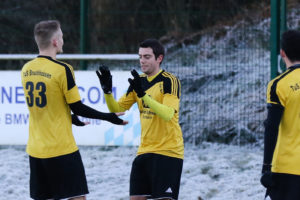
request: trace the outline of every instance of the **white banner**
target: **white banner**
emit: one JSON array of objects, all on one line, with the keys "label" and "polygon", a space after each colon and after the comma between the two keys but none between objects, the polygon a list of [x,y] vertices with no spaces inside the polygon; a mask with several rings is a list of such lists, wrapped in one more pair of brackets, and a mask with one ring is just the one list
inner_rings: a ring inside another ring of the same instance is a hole
[{"label": "white banner", "polygon": [[[21,71],[0,71],[0,144],[10,145],[13,144],[26,144],[28,138],[29,120],[29,116],[22,86],[21,79]],[[88,121],[91,123],[83,127],[78,127],[73,125],[73,132],[78,145],[139,145],[140,141],[140,126],[138,109],[136,104],[121,118],[130,122],[124,126],[114,125],[108,122],[99,120],[92,119],[80,118],[83,121]],[[97,110],[104,112],[109,112],[107,108],[102,90],[97,76],[94,71],[75,71],[75,80],[79,90],[83,103]],[[118,71],[112,71],[113,81],[113,94],[115,99],[119,99],[127,90],[129,84],[127,79],[131,76],[130,72]]]}]

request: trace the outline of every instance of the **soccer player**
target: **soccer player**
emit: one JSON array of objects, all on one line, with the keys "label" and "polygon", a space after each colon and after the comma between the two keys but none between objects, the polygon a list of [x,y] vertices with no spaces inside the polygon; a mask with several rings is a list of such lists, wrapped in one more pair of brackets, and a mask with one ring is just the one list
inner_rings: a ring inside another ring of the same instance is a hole
[{"label": "soccer player", "polygon": [[261,182],[267,189],[266,194],[266,199],[277,200],[293,200],[300,199],[300,100],[300,32],[295,30],[290,30],[283,33],[282,37],[280,54],[285,63],[287,69],[286,71],[269,82],[267,90],[268,115],[265,124],[264,155]]},{"label": "soccer player", "polygon": [[[30,197],[37,200],[59,199],[85,200],[88,189],[84,168],[80,154],[72,133],[71,122],[78,125],[85,125],[77,119],[77,115],[90,118],[106,120],[112,123],[123,125],[128,122],[117,117],[124,113],[102,113],[82,104],[78,89],[75,83],[72,65],[56,60],[56,54],[63,52],[63,34],[58,21],[54,20],[38,22],[34,28],[34,35],[39,51],[39,55],[34,59],[28,62],[23,66],[21,74],[25,97],[29,111],[29,137],[26,150],[29,155],[30,171]],[[71,116],[71,109],[75,115]]]},{"label": "soccer player", "polygon": [[182,134],[180,126],[178,122],[179,116],[179,106],[181,91],[180,81],[172,74],[161,69],[160,66],[164,58],[164,48],[156,39],[148,39],[140,43],[139,50],[140,64],[143,74],[139,75],[135,70],[131,71],[133,78],[128,80],[130,84],[127,92],[117,102],[113,97],[111,93],[112,89],[112,77],[108,68],[103,66],[97,72],[104,93],[108,108],[112,112],[122,112],[129,109],[136,102],[140,111],[141,133],[141,142],[135,160],[133,161],[130,178],[130,200],[144,200],[148,198],[157,199],[176,199],[178,198],[183,161],[184,153],[184,147]]}]

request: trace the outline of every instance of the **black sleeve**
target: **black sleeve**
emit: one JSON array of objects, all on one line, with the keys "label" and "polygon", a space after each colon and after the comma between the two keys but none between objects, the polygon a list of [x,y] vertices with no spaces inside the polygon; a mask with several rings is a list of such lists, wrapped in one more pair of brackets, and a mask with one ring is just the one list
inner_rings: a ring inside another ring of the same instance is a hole
[{"label": "black sleeve", "polygon": [[80,101],[70,104],[69,105],[72,111],[75,115],[77,115],[88,118],[104,120],[108,121],[114,124],[121,124],[124,122],[114,113],[106,113],[100,112],[84,104]]},{"label": "black sleeve", "polygon": [[84,123],[78,119],[80,118],[76,117],[78,116],[74,114],[71,115],[72,119],[72,124],[76,125],[77,126],[85,126],[85,123]]},{"label": "black sleeve", "polygon": [[264,158],[263,163],[266,165],[271,165],[272,159],[273,159],[273,155],[275,148],[277,140],[278,134],[279,125],[281,120],[284,109],[284,107],[280,105],[276,104],[268,104],[267,108],[268,110],[267,118],[264,123],[265,127],[264,138]]}]

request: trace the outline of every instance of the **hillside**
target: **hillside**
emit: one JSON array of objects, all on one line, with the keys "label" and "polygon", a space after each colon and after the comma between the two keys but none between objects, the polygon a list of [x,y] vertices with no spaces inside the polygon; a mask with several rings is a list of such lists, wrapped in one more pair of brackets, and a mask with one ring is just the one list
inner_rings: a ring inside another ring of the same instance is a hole
[{"label": "hillside", "polygon": [[[171,44],[168,60],[165,64],[166,69],[176,74],[180,77],[182,85],[181,123],[186,142],[187,140],[197,144],[204,141],[208,141],[231,144],[251,144],[261,145],[264,130],[263,123],[266,117],[266,87],[270,77],[270,54],[269,50],[270,26],[270,18],[263,15],[249,15],[245,18],[240,20],[233,24],[228,26],[222,25],[201,32],[198,36],[199,40],[193,44],[189,45],[180,44],[184,48],[174,48],[177,44]],[[300,20],[299,15],[299,6],[290,9],[287,16],[288,29],[299,29]],[[216,37],[220,33],[222,32],[221,36]],[[173,66],[182,66],[177,68]]]}]

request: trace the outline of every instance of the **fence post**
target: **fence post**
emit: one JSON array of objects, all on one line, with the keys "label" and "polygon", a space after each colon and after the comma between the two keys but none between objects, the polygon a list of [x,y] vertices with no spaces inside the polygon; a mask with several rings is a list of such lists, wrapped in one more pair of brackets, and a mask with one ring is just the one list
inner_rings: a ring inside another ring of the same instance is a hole
[{"label": "fence post", "polygon": [[270,55],[271,61],[271,69],[270,78],[272,79],[276,77],[277,76],[278,68],[278,58],[279,52],[280,28],[279,24],[280,20],[279,21],[280,14],[279,16],[280,11],[280,7],[279,0],[271,0],[271,25],[270,32],[271,30],[270,43],[270,47],[271,57]]},{"label": "fence post", "polygon": [[[279,36],[281,40],[281,37],[282,33],[286,31],[287,30],[286,17],[286,0],[281,0],[280,5],[280,36]],[[285,64],[281,58],[280,56],[280,59],[279,66],[282,72],[286,70],[286,68]]]},{"label": "fence post", "polygon": [[281,34],[287,30],[286,17],[286,0],[281,0],[280,11],[280,32]]},{"label": "fence post", "polygon": [[270,43],[271,59],[271,79],[275,78],[278,74],[279,70],[278,71],[279,67],[281,72],[285,71],[286,68],[284,63],[280,57],[279,53],[280,49],[280,39],[283,32],[287,30],[286,19],[286,0],[271,0],[271,36],[270,40],[271,44]]}]

